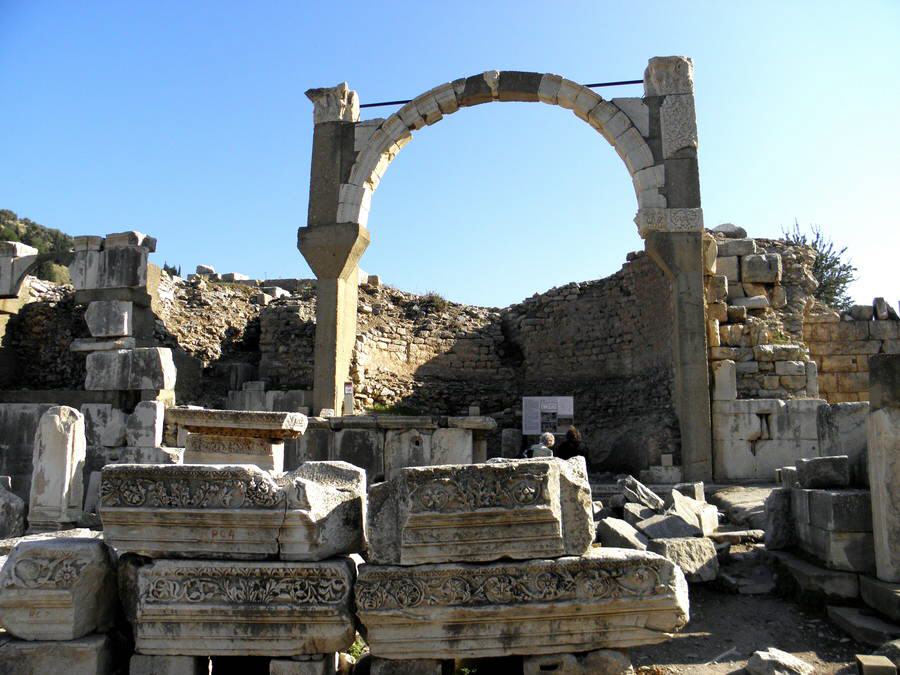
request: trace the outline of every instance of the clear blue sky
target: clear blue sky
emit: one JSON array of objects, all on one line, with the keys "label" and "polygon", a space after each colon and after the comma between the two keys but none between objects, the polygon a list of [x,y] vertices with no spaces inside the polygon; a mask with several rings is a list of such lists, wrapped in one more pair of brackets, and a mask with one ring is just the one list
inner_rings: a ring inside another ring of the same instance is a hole
[{"label": "clear blue sky", "polygon": [[[694,59],[699,132],[702,198],[707,226],[734,221],[756,236],[776,236],[793,221],[820,224],[836,242],[846,246],[862,277],[852,290],[859,301],[898,296],[900,161],[900,2],[640,2],[407,2],[123,2],[0,0],[0,134],[0,206],[75,235],[139,229],[160,239],[156,261],[180,264],[186,274],[200,262],[258,277],[312,277],[296,247],[296,229],[305,224],[313,111],[303,91],[347,80],[365,102],[412,97],[437,84],[492,68],[555,72],[580,82],[641,78],[649,56],[685,53]],[[632,220],[637,207],[625,167],[604,140],[566,110],[545,105],[503,103],[466,109],[420,132],[393,163],[376,194],[369,226],[373,238],[361,267],[404,290],[436,290],[452,300],[501,306],[568,281],[602,277],[618,269],[628,251],[642,248]],[[607,97],[641,95],[640,86],[602,91]]]}]

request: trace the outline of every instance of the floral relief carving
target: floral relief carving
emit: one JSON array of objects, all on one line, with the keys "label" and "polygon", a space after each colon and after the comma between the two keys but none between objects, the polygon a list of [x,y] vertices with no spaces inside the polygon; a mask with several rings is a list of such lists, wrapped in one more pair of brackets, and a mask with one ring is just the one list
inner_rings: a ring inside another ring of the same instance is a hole
[{"label": "floral relief carving", "polygon": [[88,565],[88,561],[79,559],[75,554],[66,554],[58,557],[36,558],[22,558],[16,561],[12,567],[4,576],[2,588],[48,589],[68,588],[74,585],[84,570]]},{"label": "floral relief carving", "polygon": [[224,476],[220,479],[211,480],[209,474],[195,476],[171,475],[162,478],[130,476],[104,478],[101,483],[100,494],[100,504],[105,507],[197,508],[272,508],[284,503],[284,494],[274,483],[256,475],[237,477]]},{"label": "floral relief carving", "polygon": [[437,478],[417,486],[411,493],[411,511],[416,512],[460,512],[488,508],[500,508],[511,509],[548,503],[547,484],[547,474],[525,473],[519,471],[506,476],[494,474],[480,475],[473,472],[468,475],[465,472],[454,478]]}]

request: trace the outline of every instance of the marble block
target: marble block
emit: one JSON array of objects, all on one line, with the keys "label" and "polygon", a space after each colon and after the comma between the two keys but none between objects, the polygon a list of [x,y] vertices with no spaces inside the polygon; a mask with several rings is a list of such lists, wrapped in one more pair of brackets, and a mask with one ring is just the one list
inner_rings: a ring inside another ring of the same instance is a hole
[{"label": "marble block", "polygon": [[12,635],[25,640],[74,640],[92,632],[105,630],[112,622],[116,604],[115,577],[108,551],[103,542],[93,539],[55,539],[51,540],[22,542],[10,553],[0,573],[0,622]]},{"label": "marble block", "polygon": [[134,629],[136,652],[149,655],[247,656],[287,657],[301,655],[315,655],[346,650],[355,640],[356,623],[351,604],[351,596],[356,566],[348,557],[313,563],[287,562],[250,562],[195,560],[160,560],[137,566],[129,555],[122,566],[136,565],[133,570],[120,570],[120,575],[132,579],[122,597],[126,615]]},{"label": "marble block", "polygon": [[307,426],[307,417],[301,413],[223,410],[177,407],[167,410],[167,420],[190,432],[219,436],[231,436],[270,439],[274,442],[302,435]]},{"label": "marble block", "polygon": [[262,469],[279,473],[283,471],[284,463],[284,442],[272,442],[268,439],[231,436],[224,436],[195,433],[188,433],[185,443],[184,462],[188,464],[253,464]]},{"label": "marble block", "polygon": [[79,639],[67,641],[39,641],[5,640],[0,636],[0,675],[33,675],[63,672],[67,675],[111,675],[118,672],[113,646],[107,635],[89,635]]},{"label": "marble block", "polygon": [[503,558],[522,559],[583,554],[591,545],[594,535],[591,495],[583,456],[572,459],[497,460],[482,464],[401,468],[392,480],[372,486],[369,495],[367,525],[369,561],[373,563],[411,565],[426,563],[460,561],[489,561]]},{"label": "marble block", "polygon": [[586,556],[479,564],[458,563],[411,566],[361,565],[354,593],[362,631],[373,656],[390,659],[476,658],[515,655],[533,655],[628,647],[663,642],[688,622],[688,589],[682,572],[673,562],[650,552],[593,547]]}]

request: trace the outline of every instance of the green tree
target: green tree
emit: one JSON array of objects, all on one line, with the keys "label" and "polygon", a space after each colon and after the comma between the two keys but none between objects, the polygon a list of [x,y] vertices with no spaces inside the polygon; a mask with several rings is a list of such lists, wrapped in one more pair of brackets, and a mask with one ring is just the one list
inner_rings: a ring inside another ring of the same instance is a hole
[{"label": "green tree", "polygon": [[[0,241],[11,241],[20,242],[36,248],[40,254],[54,253],[59,262],[68,264],[73,243],[72,237],[58,230],[46,227],[27,218],[21,218],[13,211],[6,209],[0,209]],[[39,278],[60,283],[68,283],[68,272],[64,265],[57,264],[51,261],[45,261],[31,272]]]},{"label": "green tree", "polygon": [[810,246],[817,254],[811,273],[819,285],[814,294],[816,298],[831,307],[841,310],[847,310],[853,303],[848,294],[848,287],[857,278],[855,274],[857,269],[849,260],[845,260],[846,247],[837,249],[831,239],[824,234],[820,226],[811,224],[809,234],[801,231],[799,224],[795,221],[793,229],[783,229],[784,238],[792,244]]}]

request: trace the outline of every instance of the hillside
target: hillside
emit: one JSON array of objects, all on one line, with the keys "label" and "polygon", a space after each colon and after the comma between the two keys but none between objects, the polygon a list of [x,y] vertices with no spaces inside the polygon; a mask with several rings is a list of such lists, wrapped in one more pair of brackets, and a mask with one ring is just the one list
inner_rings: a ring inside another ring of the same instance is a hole
[{"label": "hillside", "polygon": [[[74,243],[72,237],[56,229],[50,228],[35,222],[27,218],[21,218],[13,211],[6,209],[0,209],[0,241],[14,241],[23,243],[36,248],[40,254],[55,252],[66,258]],[[60,283],[68,283],[69,279],[68,271],[65,266],[45,261],[34,273],[39,278]]]}]

